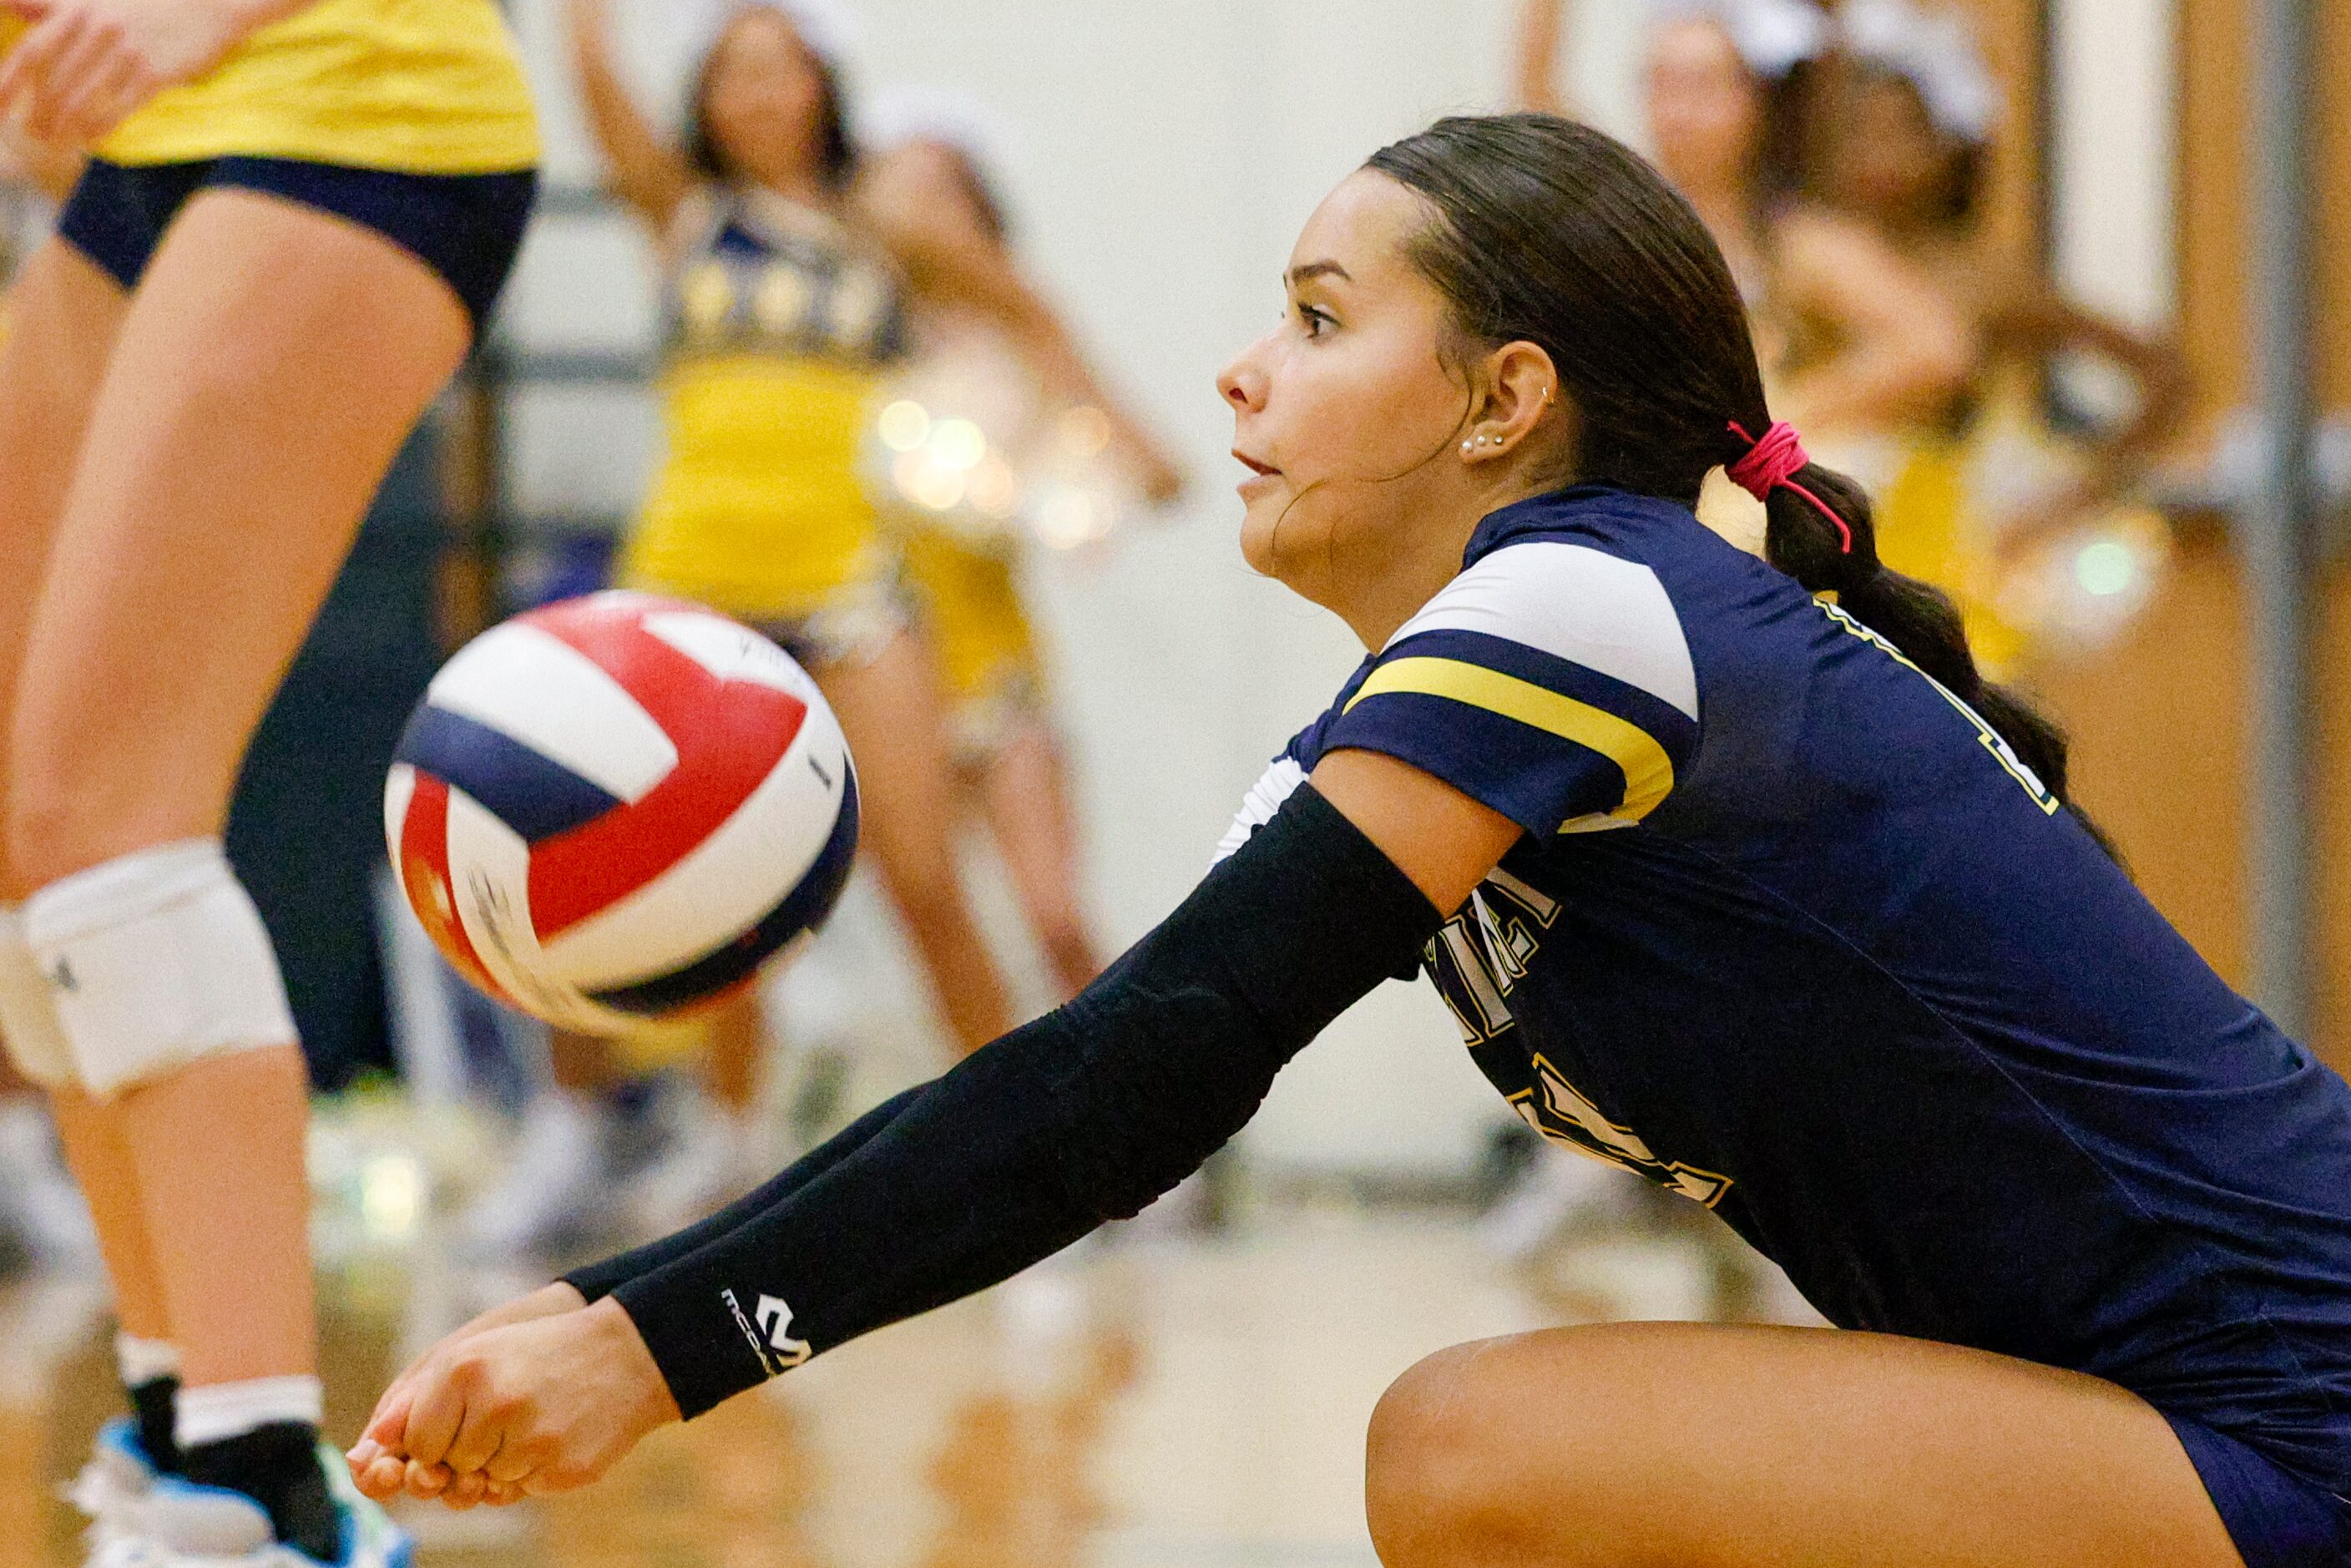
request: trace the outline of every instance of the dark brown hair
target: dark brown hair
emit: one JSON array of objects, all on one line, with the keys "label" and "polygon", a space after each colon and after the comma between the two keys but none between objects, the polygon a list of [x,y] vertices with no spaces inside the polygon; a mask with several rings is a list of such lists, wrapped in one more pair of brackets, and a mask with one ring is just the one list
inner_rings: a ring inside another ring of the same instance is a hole
[{"label": "dark brown hair", "polygon": [[[1558,117],[1515,115],[1449,118],[1374,155],[1367,165],[1425,198],[1434,216],[1413,247],[1413,261],[1450,301],[1456,330],[1479,349],[1531,341],[1551,355],[1575,417],[1576,440],[1552,479],[1602,484],[1693,505],[1708,470],[1743,458],[1750,445],[1731,427],[1761,435],[1771,424],[1745,308],[1720,250],[1687,203],[1635,152],[1598,131]],[[1835,593],[1839,605],[1981,715],[2056,796],[2066,791],[2066,743],[2061,731],[2022,697],[1980,677],[1956,608],[1939,589],[1886,569],[1877,557],[1869,497],[1853,479],[1813,463],[1792,477],[1827,510],[1784,486],[1767,497],[1766,559],[1815,593]]]},{"label": "dark brown hair", "polygon": [[[820,175],[827,190],[838,193],[847,188],[855,170],[857,152],[849,130],[850,115],[846,92],[840,73],[831,61],[802,40],[801,47],[820,82],[819,121]],[[737,11],[698,64],[688,106],[684,149],[697,173],[711,180],[732,180],[738,175],[710,127],[707,106],[712,74],[727,30],[753,10]],[[789,14],[775,11],[767,13],[790,26]]]}]

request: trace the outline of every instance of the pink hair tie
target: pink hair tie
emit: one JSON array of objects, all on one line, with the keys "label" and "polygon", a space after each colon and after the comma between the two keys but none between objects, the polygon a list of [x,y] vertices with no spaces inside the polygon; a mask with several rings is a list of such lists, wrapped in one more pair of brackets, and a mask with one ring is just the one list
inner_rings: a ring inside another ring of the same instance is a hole
[{"label": "pink hair tie", "polygon": [[1750,445],[1746,455],[1725,468],[1729,478],[1760,500],[1767,499],[1771,489],[1783,486],[1795,492],[1834,525],[1841,535],[1841,553],[1851,554],[1854,541],[1849,524],[1809,488],[1794,483],[1793,476],[1811,462],[1792,425],[1783,421],[1773,422],[1761,438],[1752,435],[1736,420],[1728,423],[1728,430]]}]

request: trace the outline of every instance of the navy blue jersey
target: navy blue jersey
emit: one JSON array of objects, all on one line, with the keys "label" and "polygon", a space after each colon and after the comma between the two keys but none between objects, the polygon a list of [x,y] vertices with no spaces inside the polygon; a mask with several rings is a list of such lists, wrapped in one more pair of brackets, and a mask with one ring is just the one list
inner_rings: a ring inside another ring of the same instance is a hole
[{"label": "navy blue jersey", "polygon": [[2351,1090],[2215,975],[1993,731],[1886,642],[1667,502],[1589,486],[1509,507],[1478,528],[1460,575],[1364,664],[1255,789],[1235,832],[1244,834],[1330,749],[1362,747],[1405,759],[1522,824],[1527,833],[1426,955],[1479,1069],[1545,1137],[1641,1173],[1714,1209],[1838,1323],[1964,1344],[2107,1377],[2168,1412],[2227,1431],[2335,1492],[2351,1492]]}]

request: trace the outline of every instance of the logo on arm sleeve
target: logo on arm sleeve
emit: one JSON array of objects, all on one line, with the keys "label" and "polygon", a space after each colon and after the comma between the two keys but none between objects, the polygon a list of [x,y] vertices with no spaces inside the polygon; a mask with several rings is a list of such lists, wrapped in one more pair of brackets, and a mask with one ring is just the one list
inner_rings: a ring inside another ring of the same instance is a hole
[{"label": "logo on arm sleeve", "polygon": [[806,1341],[790,1337],[793,1312],[785,1301],[774,1296],[760,1294],[754,1313],[747,1315],[732,1289],[722,1289],[720,1293],[737,1324],[769,1376],[778,1375],[808,1361],[813,1351]]}]

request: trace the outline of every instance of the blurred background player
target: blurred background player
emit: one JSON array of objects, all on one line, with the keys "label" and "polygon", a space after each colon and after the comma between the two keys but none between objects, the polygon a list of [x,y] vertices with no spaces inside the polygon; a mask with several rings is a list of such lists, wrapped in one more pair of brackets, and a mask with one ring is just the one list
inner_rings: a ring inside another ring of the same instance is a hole
[{"label": "blurred background player", "polygon": [[[962,813],[951,727],[971,704],[1011,695],[998,650],[1027,660],[1028,629],[994,563],[930,553],[923,597],[907,583],[907,555],[922,548],[885,526],[862,469],[886,377],[908,349],[911,298],[933,319],[987,333],[1061,402],[1092,409],[1139,459],[1144,486],[1165,497],[1177,486],[1171,465],[1105,398],[1051,311],[1020,277],[1002,240],[969,212],[926,210],[913,165],[852,201],[857,152],[837,58],[845,25],[835,11],[805,5],[732,5],[695,71],[684,142],[673,146],[643,118],[612,65],[605,0],[572,0],[566,11],[581,92],[615,192],[653,235],[663,271],[668,339],[662,384],[666,448],[616,570],[622,584],[693,598],[760,626],[800,658],[828,694],[859,758],[863,843],[958,1046],[969,1050],[1010,1019],[1003,983],[963,894],[956,852]],[[604,1101],[647,1062],[695,1058],[700,1082],[672,1086],[664,1158],[632,1183],[642,1222],[660,1229],[726,1200],[758,1173],[768,1150],[755,1124],[768,1029],[756,988],[697,1019],[653,1029],[619,1048],[566,1034],[554,1041],[555,1084],[528,1110],[512,1171],[471,1210],[467,1230],[483,1251],[554,1244],[602,1210],[618,1130]],[[989,810],[1058,977],[1071,989],[1092,972],[1073,890],[1072,842],[1050,734],[1009,725],[1001,764],[983,772],[991,801],[1012,787],[1036,789],[1039,800]],[[933,636],[923,612],[947,614]],[[951,709],[942,678],[961,686]]]},{"label": "blurred background player", "polygon": [[320,1467],[302,1060],[268,941],[220,842],[237,761],[396,450],[465,354],[512,263],[530,207],[538,148],[532,104],[502,19],[488,0],[213,0],[161,9],[112,0],[44,1],[0,68],[0,110],[39,141],[93,149],[57,225],[19,277],[0,369],[0,695],[6,831],[0,892],[0,1025],[21,1068],[49,1089],[116,1287],[121,1373],[139,1420],[104,1437],[81,1497],[98,1516],[99,1550],[150,1563],[394,1562],[406,1549],[394,1530]]},{"label": "blurred background player", "polygon": [[[1786,224],[1787,246],[1812,262],[1791,260],[1784,294],[1792,336],[1785,397],[1829,451],[1872,486],[1887,563],[1957,595],[1987,668],[2012,674],[2031,664],[2032,628],[2002,607],[2009,572],[2041,542],[2110,514],[2129,497],[2148,459],[2179,434],[2190,388],[2179,351],[2077,306],[2058,294],[2043,272],[1985,234],[1985,187],[2001,96],[1961,16],[1916,8],[1903,0],[1852,0],[1838,12],[1838,62],[1822,96],[1809,204]],[[2126,383],[2119,413],[2097,423],[2077,418],[2062,442],[2075,456],[2053,460],[2045,408],[2051,373],[2069,357],[2089,358],[2119,371]],[[1881,278],[1882,310],[1855,309],[1852,278]]]}]

